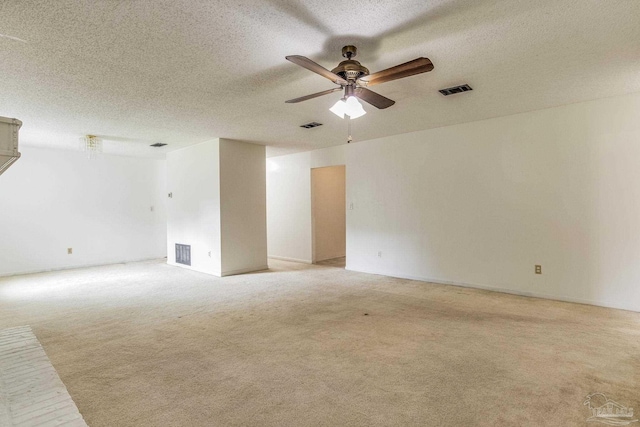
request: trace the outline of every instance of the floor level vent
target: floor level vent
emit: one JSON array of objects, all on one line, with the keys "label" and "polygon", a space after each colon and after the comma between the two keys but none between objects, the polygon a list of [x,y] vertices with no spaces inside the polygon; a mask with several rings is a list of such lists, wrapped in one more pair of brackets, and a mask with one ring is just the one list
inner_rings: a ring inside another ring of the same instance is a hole
[{"label": "floor level vent", "polygon": [[182,244],[175,244],[176,256],[176,263],[191,266],[191,246]]},{"label": "floor level vent", "polygon": [[464,85],[457,86],[439,90],[439,92],[445,96],[449,96],[450,95],[464,92],[473,90],[468,84],[464,84]]}]

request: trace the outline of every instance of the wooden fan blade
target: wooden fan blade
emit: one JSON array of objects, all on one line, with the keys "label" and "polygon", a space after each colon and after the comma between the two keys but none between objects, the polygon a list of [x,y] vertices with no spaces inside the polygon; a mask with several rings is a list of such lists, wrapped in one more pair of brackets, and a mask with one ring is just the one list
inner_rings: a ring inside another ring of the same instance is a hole
[{"label": "wooden fan blade", "polygon": [[311,99],[328,94],[338,91],[342,91],[342,88],[335,88],[333,89],[327,90],[320,92],[301,97],[285,101],[287,103],[296,103],[304,101]]},{"label": "wooden fan blade", "polygon": [[337,84],[342,85],[347,85],[348,83],[346,80],[336,74],[333,73],[320,65],[309,59],[305,57],[297,55],[293,55],[284,57],[291,62],[318,74],[332,81]]},{"label": "wooden fan blade", "polygon": [[422,73],[431,71],[434,67],[431,61],[427,58],[421,57],[405,63],[360,78],[357,82],[364,86],[370,86],[386,82],[403,78]]},{"label": "wooden fan blade", "polygon": [[395,104],[396,102],[377,93],[365,88],[359,87],[354,90],[355,96],[364,101],[380,109],[384,109],[389,107]]}]

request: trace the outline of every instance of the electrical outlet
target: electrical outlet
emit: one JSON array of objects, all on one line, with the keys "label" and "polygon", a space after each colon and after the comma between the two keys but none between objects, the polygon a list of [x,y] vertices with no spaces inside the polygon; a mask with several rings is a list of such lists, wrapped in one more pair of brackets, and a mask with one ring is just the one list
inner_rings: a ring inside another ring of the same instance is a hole
[{"label": "electrical outlet", "polygon": [[542,269],[541,265],[535,265],[535,274],[542,274]]},{"label": "electrical outlet", "polygon": [[352,201],[349,205],[349,210],[353,210],[354,208]]},{"label": "electrical outlet", "polygon": [[67,251],[68,254],[72,254],[73,253],[73,249],[72,248],[68,248]]},{"label": "electrical outlet", "polygon": [[208,254],[209,257],[211,257],[211,251],[209,251]]},{"label": "electrical outlet", "polygon": [[154,206],[151,206],[150,209],[151,212],[155,211],[154,210]]},{"label": "electrical outlet", "polygon": [[168,192],[168,197],[171,198],[173,197],[173,195],[171,191],[169,194]]},{"label": "electrical outlet", "polygon": [[382,256],[382,252],[380,251],[378,251],[378,257],[381,258]]}]

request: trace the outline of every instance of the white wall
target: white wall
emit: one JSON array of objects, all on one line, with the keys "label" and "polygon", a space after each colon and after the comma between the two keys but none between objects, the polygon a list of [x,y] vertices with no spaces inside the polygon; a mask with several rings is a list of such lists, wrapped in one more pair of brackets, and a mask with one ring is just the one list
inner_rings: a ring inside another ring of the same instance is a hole
[{"label": "white wall", "polygon": [[[165,161],[105,155],[90,161],[84,153],[21,146],[22,158],[0,177],[0,275],[5,275],[165,257],[166,253],[165,206]],[[73,248],[73,253],[68,256],[66,248]]]},{"label": "white wall", "polygon": [[[267,268],[265,177],[265,147],[232,140],[217,139],[167,153],[168,190],[174,196],[168,201],[167,239],[168,263],[210,274],[221,276],[259,270]],[[175,263],[175,243],[191,245],[191,267]]]},{"label": "white wall", "polygon": [[345,179],[345,165],[311,169],[312,220],[313,252],[313,261],[316,262],[346,256],[346,209],[345,200],[346,196]]},{"label": "white wall", "polygon": [[222,268],[222,276],[267,269],[266,193],[265,146],[223,139],[220,139],[220,188]]},{"label": "white wall", "polygon": [[312,247],[311,180],[311,168],[339,165],[345,165],[345,156],[344,145],[330,148],[284,156],[274,157],[267,159],[267,221],[268,253],[270,257],[309,263],[313,262]]},{"label": "white wall", "polygon": [[[221,272],[220,207],[220,184],[219,153],[220,141],[216,139],[167,153],[167,190],[172,193],[172,198],[168,198],[167,211],[167,260],[168,264],[182,267],[220,276]],[[191,267],[175,263],[175,244],[191,245]]]},{"label": "white wall", "polygon": [[[640,311],[640,116],[640,93],[516,115],[346,145],[347,185],[347,204],[353,203],[355,209],[347,211],[347,268],[360,271],[479,287]],[[306,159],[284,156],[270,159],[280,167],[269,173],[268,206],[270,218],[279,216],[283,198],[288,198],[288,205],[306,204],[309,196],[272,187],[277,172],[288,180],[303,180],[309,167]],[[269,239],[279,242],[277,249],[288,247],[290,258],[303,257],[307,253],[282,243],[290,233],[289,223],[296,226],[296,233],[303,235],[307,232],[305,213],[278,226],[270,220]],[[542,264],[543,275],[534,275],[534,264]]]}]

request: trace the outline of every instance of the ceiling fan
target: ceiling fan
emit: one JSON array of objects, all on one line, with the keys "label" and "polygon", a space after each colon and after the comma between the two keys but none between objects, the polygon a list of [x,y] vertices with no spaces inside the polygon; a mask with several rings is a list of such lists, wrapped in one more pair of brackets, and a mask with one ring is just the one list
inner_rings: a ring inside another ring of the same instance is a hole
[{"label": "ceiling fan", "polygon": [[365,112],[356,98],[360,99],[380,109],[384,109],[394,105],[394,101],[368,89],[371,86],[430,71],[435,67],[428,58],[421,57],[399,65],[371,74],[368,69],[352,58],[356,56],[357,50],[356,46],[349,45],[342,48],[342,56],[348,59],[339,63],[337,67],[330,71],[306,57],[297,55],[286,56],[287,60],[329,79],[340,87],[289,100],[285,103],[297,103],[339,91],[344,90],[344,97],[332,107],[331,111],[343,118],[345,114],[352,118],[361,117]]}]

